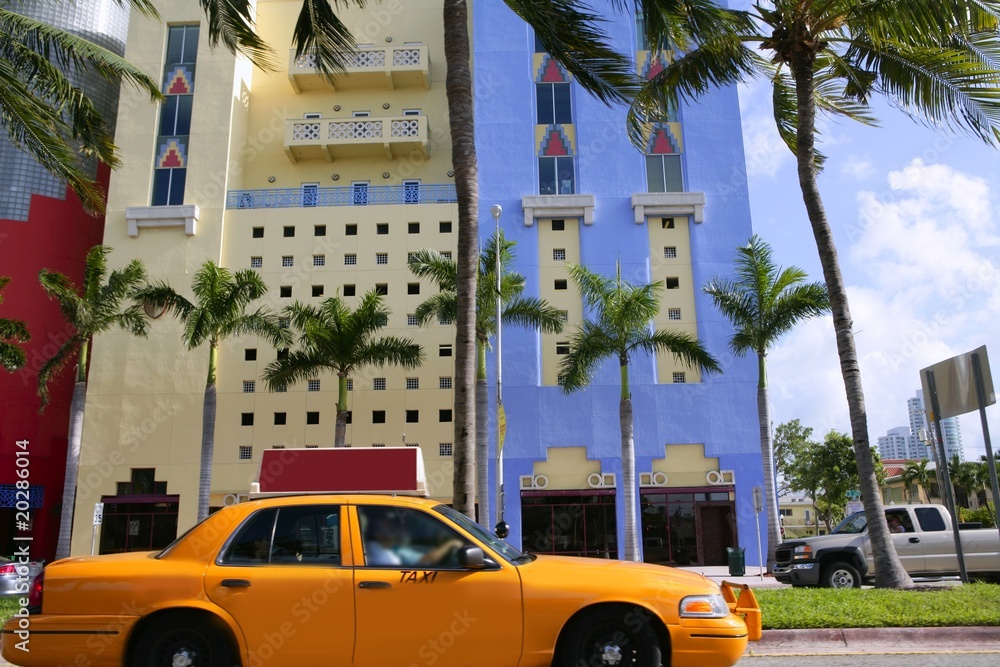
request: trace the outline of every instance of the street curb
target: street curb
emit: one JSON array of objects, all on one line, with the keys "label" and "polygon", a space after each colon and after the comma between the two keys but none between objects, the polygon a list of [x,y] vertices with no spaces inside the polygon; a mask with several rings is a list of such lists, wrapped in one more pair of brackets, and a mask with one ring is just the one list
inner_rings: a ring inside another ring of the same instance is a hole
[{"label": "street curb", "polygon": [[764,630],[761,641],[749,643],[746,652],[748,656],[826,653],[909,653],[946,652],[950,653],[967,652],[1000,652],[1000,627],[976,627],[873,628],[818,629],[802,630]]}]

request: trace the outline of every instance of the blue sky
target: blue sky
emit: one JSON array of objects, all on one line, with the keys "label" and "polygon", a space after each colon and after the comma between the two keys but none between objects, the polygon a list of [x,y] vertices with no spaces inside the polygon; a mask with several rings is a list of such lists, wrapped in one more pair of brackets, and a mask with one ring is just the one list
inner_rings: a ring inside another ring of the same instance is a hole
[{"label": "blue sky", "polygon": [[[1000,196],[1000,152],[975,140],[925,128],[883,102],[874,109],[883,126],[875,129],[844,121],[822,123],[819,147],[829,158],[818,183],[834,233],[854,320],[872,443],[888,429],[907,424],[906,401],[920,388],[919,369],[987,344],[994,378],[1000,380]],[[823,280],[818,255],[799,190],[794,159],[774,131],[769,88],[753,84],[740,90],[754,229],[772,246],[778,263],[803,267],[813,280]],[[828,316],[805,323],[784,338],[768,357],[774,424],[797,418],[821,436],[831,429],[849,432],[847,405],[836,352],[832,320]],[[967,459],[977,460],[985,451],[978,412],[960,418]],[[1000,447],[1000,405],[986,408],[994,452]]]}]

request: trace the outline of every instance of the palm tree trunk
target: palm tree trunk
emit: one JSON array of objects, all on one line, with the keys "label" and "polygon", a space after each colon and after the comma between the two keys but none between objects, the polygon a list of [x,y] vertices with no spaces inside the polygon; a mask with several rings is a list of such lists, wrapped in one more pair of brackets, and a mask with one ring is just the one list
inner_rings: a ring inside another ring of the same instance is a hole
[{"label": "palm tree trunk", "polygon": [[861,491],[875,563],[876,587],[901,588],[912,586],[912,581],[905,571],[895,551],[885,517],[868,437],[867,418],[860,372],[853,335],[853,324],[835,245],[817,185],[814,147],[815,131],[815,113],[813,67],[814,55],[804,54],[790,64],[795,82],[798,114],[796,155],[800,187],[814,235],[829,295],[842,373],[845,385]]},{"label": "palm tree trunk", "polygon": [[210,355],[208,375],[203,403],[203,421],[201,447],[199,486],[197,517],[199,523],[208,517],[210,500],[212,472],[214,453],[214,436],[217,406],[217,397],[216,374],[218,347],[216,342],[212,341],[210,345]]},{"label": "palm tree trunk", "polygon": [[338,397],[335,427],[335,435],[334,448],[341,448],[345,446],[346,432],[347,404],[347,377],[346,373],[338,373]]},{"label": "palm tree trunk", "polygon": [[622,473],[622,501],[624,505],[624,561],[640,562],[636,505],[636,491],[634,445],[634,429],[633,410],[630,395],[628,364],[627,356],[620,361],[621,388],[620,405],[621,457]]},{"label": "palm tree trunk", "polygon": [[446,88],[458,209],[457,284],[457,301],[454,395],[455,400],[453,503],[455,509],[474,519],[476,461],[474,444],[475,416],[475,310],[478,261],[478,175],[475,146],[472,79],[470,65],[470,48],[468,28],[468,8],[466,0],[445,0],[443,8],[445,57],[447,65]]},{"label": "palm tree trunk", "polygon": [[[75,384],[72,398],[69,425],[65,477],[58,538],[55,559],[67,558],[71,551],[72,530],[78,474],[87,386],[85,378],[81,381],[79,377]],[[81,346],[79,368],[86,365],[86,341]]]},{"label": "palm tree trunk", "polygon": [[488,418],[489,414],[488,401],[488,388],[486,366],[486,343],[477,339],[476,423],[476,485],[478,501],[478,512],[479,524],[489,531],[492,516],[489,492],[489,449]]},{"label": "palm tree trunk", "polygon": [[780,541],[780,520],[778,508],[774,464],[773,440],[771,436],[769,403],[766,370],[766,357],[762,354],[758,354],[759,374],[757,397],[763,476],[764,506],[767,523],[768,546],[766,560],[768,573],[772,572],[775,561],[775,555],[777,546]]}]

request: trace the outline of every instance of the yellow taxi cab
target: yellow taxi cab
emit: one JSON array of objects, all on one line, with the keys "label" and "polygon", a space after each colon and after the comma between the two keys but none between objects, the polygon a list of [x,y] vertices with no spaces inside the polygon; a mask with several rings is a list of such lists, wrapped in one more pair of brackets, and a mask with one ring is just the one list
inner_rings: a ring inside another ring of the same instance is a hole
[{"label": "yellow taxi cab", "polygon": [[273,497],[236,504],[215,512],[162,551],[68,558],[50,564],[34,582],[29,603],[31,615],[13,617],[2,630],[2,657],[22,666],[79,665],[83,667],[305,667],[320,666],[385,667],[523,667],[595,665],[649,667],[728,667],[740,660],[749,639],[760,638],[760,611],[750,589],[716,584],[700,575],[661,566],[610,560],[522,554],[449,506],[420,496],[340,494]]}]

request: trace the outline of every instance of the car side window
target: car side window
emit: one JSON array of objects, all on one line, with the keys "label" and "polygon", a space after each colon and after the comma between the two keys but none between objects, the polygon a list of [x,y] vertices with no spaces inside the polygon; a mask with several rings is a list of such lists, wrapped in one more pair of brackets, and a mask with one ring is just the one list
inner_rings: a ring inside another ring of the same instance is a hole
[{"label": "car side window", "polygon": [[323,505],[319,506],[296,506],[279,508],[270,555],[270,563],[340,565],[341,560],[340,539],[340,507],[335,505]]},{"label": "car side window", "polygon": [[258,512],[252,516],[243,526],[230,544],[221,560],[225,564],[264,564],[268,562],[272,536],[277,509],[267,509]]},{"label": "car side window", "polygon": [[456,532],[433,516],[413,509],[383,506],[361,506],[357,508],[362,533],[366,566],[373,567],[406,568],[458,568],[457,553],[459,549],[469,543]]},{"label": "car side window", "polygon": [[919,524],[922,531],[927,532],[940,532],[946,530],[946,526],[939,510],[933,507],[914,508],[914,509]]}]

